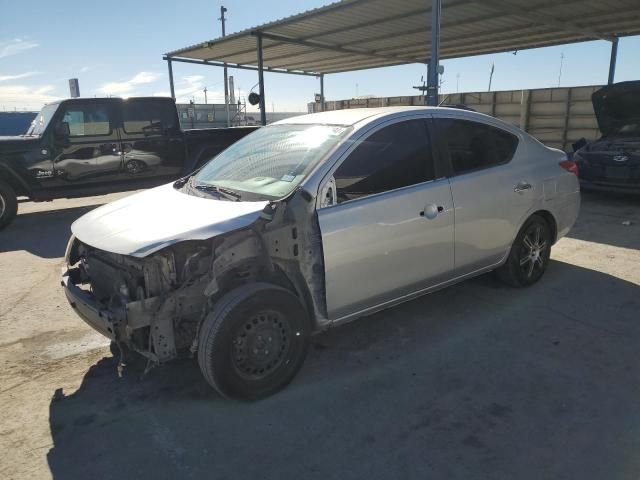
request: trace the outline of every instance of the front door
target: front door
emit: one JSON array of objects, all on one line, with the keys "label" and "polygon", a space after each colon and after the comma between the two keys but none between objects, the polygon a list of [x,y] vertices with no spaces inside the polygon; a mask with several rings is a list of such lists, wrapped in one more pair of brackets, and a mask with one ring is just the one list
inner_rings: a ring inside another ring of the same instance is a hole
[{"label": "front door", "polygon": [[[448,179],[437,179],[426,119],[411,119],[384,125],[359,142],[339,165],[322,190],[324,207],[317,210],[323,245],[327,302],[329,318],[336,320],[388,302],[446,280],[453,269],[453,203]],[[327,197],[335,200],[326,202]]]},{"label": "front door", "polygon": [[177,178],[180,174],[185,161],[185,150],[184,139],[180,130],[176,113],[175,105],[172,99],[162,99],[142,98],[124,100],[122,104],[122,120],[123,166],[126,178],[130,180],[156,177]]},{"label": "front door", "polygon": [[89,102],[71,102],[63,104],[55,119],[55,130],[62,131],[59,126],[66,124],[68,135],[57,135],[54,142],[53,163],[53,177],[49,183],[54,188],[71,188],[84,184],[107,183],[117,181],[121,174],[122,160],[121,147],[117,129],[115,124],[113,103],[108,101],[100,102],[93,100]]}]

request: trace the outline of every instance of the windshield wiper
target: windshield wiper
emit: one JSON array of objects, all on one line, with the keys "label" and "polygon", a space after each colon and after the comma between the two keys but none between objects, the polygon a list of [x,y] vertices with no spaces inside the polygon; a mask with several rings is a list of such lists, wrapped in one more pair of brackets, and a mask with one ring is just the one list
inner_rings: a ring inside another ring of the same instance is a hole
[{"label": "windshield wiper", "polygon": [[239,201],[242,196],[233,190],[211,184],[202,183],[194,185],[194,188],[203,191],[216,193],[220,196],[232,201]]}]

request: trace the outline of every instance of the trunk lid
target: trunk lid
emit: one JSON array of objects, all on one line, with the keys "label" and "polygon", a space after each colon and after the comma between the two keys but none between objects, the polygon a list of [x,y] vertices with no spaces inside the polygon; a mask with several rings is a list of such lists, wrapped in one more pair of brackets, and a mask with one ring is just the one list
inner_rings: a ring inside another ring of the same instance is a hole
[{"label": "trunk lid", "polygon": [[592,94],[592,103],[600,131],[606,136],[640,137],[640,81],[629,81],[605,86]]}]

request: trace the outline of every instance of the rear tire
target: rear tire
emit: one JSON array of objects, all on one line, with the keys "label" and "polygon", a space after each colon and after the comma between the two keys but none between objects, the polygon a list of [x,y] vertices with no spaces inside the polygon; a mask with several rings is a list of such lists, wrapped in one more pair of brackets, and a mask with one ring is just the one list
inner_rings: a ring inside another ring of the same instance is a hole
[{"label": "rear tire", "polygon": [[0,179],[0,231],[13,220],[17,213],[17,197],[15,192],[11,186]]},{"label": "rear tire", "polygon": [[496,270],[498,277],[506,283],[514,287],[527,287],[537,282],[543,275],[548,265],[552,241],[550,226],[544,218],[538,215],[532,215],[525,223],[518,234],[512,246],[506,263]]},{"label": "rear tire", "polygon": [[287,385],[294,377],[304,362],[308,348],[310,331],[310,322],[306,309],[299,299],[290,291],[267,283],[257,283],[240,287],[228,293],[220,299],[204,321],[199,336],[198,362],[206,381],[224,397],[245,400],[255,400],[272,395]]}]

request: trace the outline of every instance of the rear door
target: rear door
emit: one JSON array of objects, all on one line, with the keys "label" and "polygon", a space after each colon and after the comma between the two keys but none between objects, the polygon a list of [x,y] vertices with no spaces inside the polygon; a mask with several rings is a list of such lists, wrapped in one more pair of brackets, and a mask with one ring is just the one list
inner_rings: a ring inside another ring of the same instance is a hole
[{"label": "rear door", "polygon": [[338,319],[396,299],[442,281],[450,275],[453,268],[453,207],[449,183],[446,178],[438,178],[426,119],[419,118],[394,122],[379,127],[357,143],[340,163],[321,189],[322,206],[318,211],[323,247],[327,303],[330,319]]},{"label": "rear door", "polygon": [[64,124],[68,125],[69,136],[55,138],[53,150],[53,177],[48,184],[53,188],[73,187],[82,184],[110,183],[119,179],[121,174],[122,157],[117,125],[115,104],[112,100],[93,100],[64,102],[56,114],[54,126],[60,127]]},{"label": "rear door", "polygon": [[452,117],[436,118],[434,120],[443,155],[449,164],[449,175],[455,208],[455,253],[456,275],[463,275],[495,264],[501,260],[509,249],[521,222],[533,203],[535,182],[533,181],[531,168],[525,168],[513,159],[519,144],[519,139],[516,135],[494,126],[466,119]]},{"label": "rear door", "polygon": [[179,127],[175,105],[172,99],[156,98],[134,98],[122,101],[122,121],[123,167],[125,178],[131,180],[156,177],[177,178],[181,172],[185,159],[185,147],[183,135]]}]

